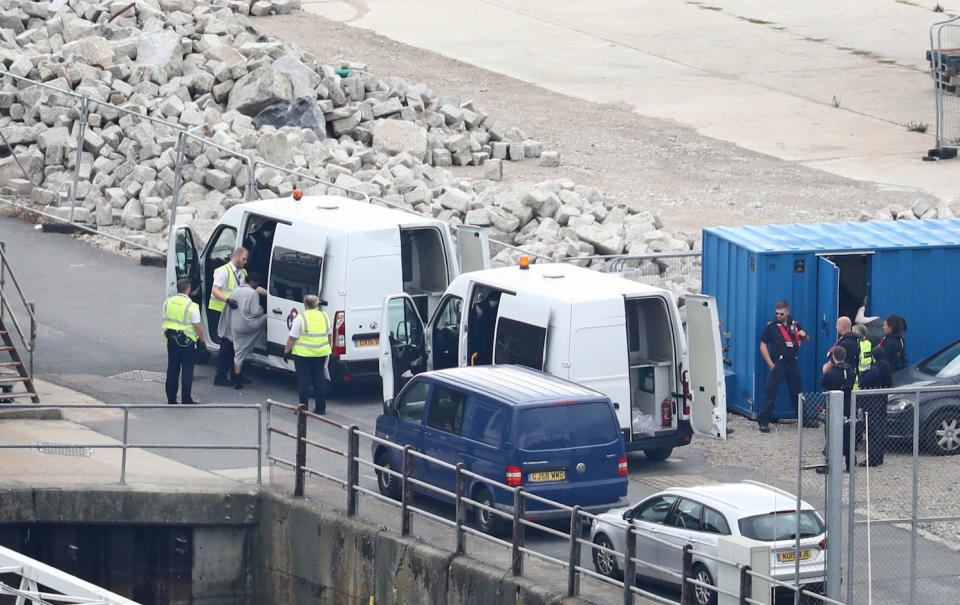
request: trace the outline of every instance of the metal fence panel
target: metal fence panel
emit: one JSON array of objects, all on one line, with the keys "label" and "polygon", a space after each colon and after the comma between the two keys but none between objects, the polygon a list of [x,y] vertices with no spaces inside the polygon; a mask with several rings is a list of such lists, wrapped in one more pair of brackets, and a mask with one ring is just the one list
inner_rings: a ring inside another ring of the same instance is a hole
[{"label": "metal fence panel", "polygon": [[936,141],[937,149],[957,149],[960,145],[960,17],[935,24],[930,28],[930,41],[931,49],[928,56],[931,66],[935,91],[936,121]]}]

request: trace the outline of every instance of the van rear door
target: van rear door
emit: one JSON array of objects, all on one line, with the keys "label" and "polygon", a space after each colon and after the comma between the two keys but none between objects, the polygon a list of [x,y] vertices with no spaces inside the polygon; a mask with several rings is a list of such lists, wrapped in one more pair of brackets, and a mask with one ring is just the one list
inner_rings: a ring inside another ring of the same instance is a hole
[{"label": "van rear door", "polygon": [[471,226],[459,226],[456,231],[460,273],[487,269],[491,267],[489,240],[489,236],[486,228]]},{"label": "van rear door", "polygon": [[[311,229],[295,228],[290,224],[278,223],[273,243],[269,272],[267,302],[268,332],[268,353],[281,356],[293,322],[303,310],[303,298],[307,295],[319,295],[322,279],[323,263],[327,242],[326,237]],[[321,301],[320,309],[324,310],[325,303]]]},{"label": "van rear door", "polygon": [[695,434],[726,440],[726,392],[724,386],[724,373],[722,365],[722,349],[720,339],[719,318],[715,298],[704,295],[686,295],[687,319],[687,335],[689,355],[689,380],[692,399],[691,424]]},{"label": "van rear door", "polygon": [[550,310],[547,305],[540,303],[521,293],[515,294],[504,292],[500,298],[494,336],[493,364],[516,364],[543,371],[546,351],[546,338],[550,314]]},{"label": "van rear door", "polygon": [[190,277],[193,292],[202,296],[198,250],[194,233],[191,227],[184,225],[177,225],[172,235],[173,245],[168,246],[166,267],[167,297],[177,294],[176,284],[180,278]]},{"label": "van rear door", "polygon": [[411,297],[405,294],[398,294],[385,297],[380,324],[379,343],[379,369],[383,387],[383,401],[391,401],[412,376],[424,371],[429,363],[423,322]]}]

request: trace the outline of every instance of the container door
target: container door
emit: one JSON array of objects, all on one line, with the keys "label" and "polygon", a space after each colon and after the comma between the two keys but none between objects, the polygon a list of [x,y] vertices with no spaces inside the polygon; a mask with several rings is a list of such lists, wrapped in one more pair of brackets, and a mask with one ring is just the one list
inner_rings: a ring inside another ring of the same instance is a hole
[{"label": "container door", "polygon": [[[812,328],[816,330],[814,341],[817,355],[814,359],[821,360],[826,359],[826,353],[836,340],[836,324],[838,317],[839,289],[839,268],[826,257],[818,257],[817,326],[803,327],[810,333]],[[815,380],[814,384],[819,384],[819,380]],[[819,363],[814,365],[819,369]]]},{"label": "container door", "polygon": [[539,370],[544,368],[546,349],[546,337],[550,312],[549,307],[521,294],[514,295],[505,292],[500,296],[494,339],[493,364],[519,364]]},{"label": "container door", "polygon": [[179,279],[189,277],[191,281],[193,292],[202,298],[202,290],[200,280],[200,273],[199,258],[193,230],[188,225],[177,225],[173,234],[174,245],[168,247],[166,269],[167,297],[177,294],[176,286]]},{"label": "container door", "polygon": [[415,374],[422,372],[426,368],[427,356],[425,345],[424,326],[412,298],[404,293],[385,297],[383,305],[379,339],[380,356],[379,369],[383,387],[383,401],[390,401]]},{"label": "container door", "polygon": [[488,231],[484,228],[471,226],[459,226],[457,230],[457,239],[460,273],[486,269],[491,267]]},{"label": "container door", "polygon": [[687,303],[687,335],[689,351],[689,381],[692,400],[691,411],[691,422],[694,432],[698,435],[726,440],[726,392],[724,382],[725,378],[722,361],[722,351],[719,318],[715,298],[704,295],[688,295],[686,299]]},{"label": "container door", "polygon": [[[308,295],[318,295],[322,282],[323,260],[328,239],[312,230],[296,229],[290,225],[279,223],[274,237],[267,283],[268,351],[275,355],[281,354],[289,335],[289,331],[294,321],[303,310],[303,298]],[[325,310],[326,303],[321,301],[319,310]]]}]

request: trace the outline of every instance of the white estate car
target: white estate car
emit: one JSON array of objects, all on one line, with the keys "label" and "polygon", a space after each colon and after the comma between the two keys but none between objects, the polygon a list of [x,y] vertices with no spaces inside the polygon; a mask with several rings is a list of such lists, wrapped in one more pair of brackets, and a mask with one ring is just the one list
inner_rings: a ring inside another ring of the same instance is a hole
[{"label": "white estate car", "polygon": [[[698,581],[716,585],[718,562],[699,555],[718,556],[718,537],[722,535],[738,535],[770,543],[772,577],[792,584],[795,571],[796,497],[788,492],[756,481],[741,482],[669,489],[655,494],[628,508],[612,509],[593,521],[591,535],[592,543],[622,553],[626,552],[625,536],[627,523],[632,523],[636,529],[636,559],[676,573],[671,573],[641,564],[636,565],[637,573],[651,579],[680,585],[682,570],[682,549],[687,543],[693,546],[693,575]],[[825,523],[815,509],[806,502],[801,502],[800,523],[800,584],[809,590],[822,593],[826,562]],[[593,561],[597,572],[619,580],[623,578],[624,558],[593,548]],[[717,603],[716,592],[695,586],[696,601],[702,605]],[[667,546],[657,540],[675,545]]]}]

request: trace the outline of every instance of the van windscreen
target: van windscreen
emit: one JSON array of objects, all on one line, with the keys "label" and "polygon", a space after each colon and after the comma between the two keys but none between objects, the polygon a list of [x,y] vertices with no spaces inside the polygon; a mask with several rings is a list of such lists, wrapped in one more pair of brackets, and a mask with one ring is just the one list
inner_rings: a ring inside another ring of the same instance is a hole
[{"label": "van windscreen", "polygon": [[543,450],[590,446],[607,444],[616,440],[619,434],[619,428],[609,403],[603,402],[589,402],[564,405],[554,405],[525,409],[520,414],[518,432],[518,448],[525,450]]}]

